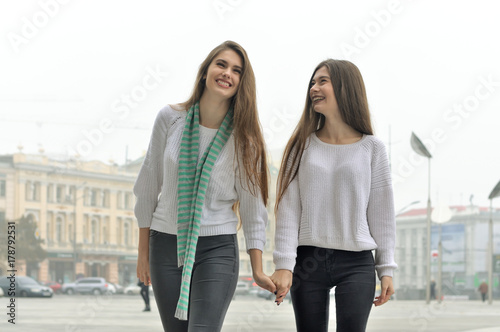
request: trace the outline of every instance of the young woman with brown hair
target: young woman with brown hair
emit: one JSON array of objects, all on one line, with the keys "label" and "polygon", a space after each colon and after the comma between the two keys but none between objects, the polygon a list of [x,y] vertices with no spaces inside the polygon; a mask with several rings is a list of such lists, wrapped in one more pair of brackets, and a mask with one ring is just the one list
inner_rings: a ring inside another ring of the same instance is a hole
[{"label": "young woman with brown hair", "polygon": [[255,77],[246,52],[238,43],[227,41],[212,50],[200,66],[192,96],[184,103],[166,107],[160,111],[156,119],[148,151],[133,190],[137,198],[135,213],[140,227],[137,270],[138,277],[147,284],[152,283],[155,297],[165,331],[220,331],[227,310],[237,284],[239,264],[237,239],[238,213],[241,219],[246,241],[246,248],[250,255],[254,279],[260,286],[274,293],[276,287],[262,271],[262,253],[266,238],[268,183],[265,146],[258,119],[256,100]]},{"label": "young woman with brown hair", "polygon": [[[373,135],[364,83],[358,68],[348,61],[330,59],[320,63],[314,71],[309,84],[304,113],[285,149],[278,180],[278,193],[275,211],[277,218],[274,259],[277,271],[271,277],[277,288],[276,302],[280,304],[290,289],[295,314],[297,331],[328,331],[329,295],[331,288],[336,287],[335,291],[337,331],[359,332],[365,330],[372,303],[377,306],[385,303],[394,292],[392,278],[394,269],[395,223],[392,186],[389,165],[384,144]],[[381,282],[381,295],[375,298],[375,270]],[[371,251],[375,249],[375,259]]]}]

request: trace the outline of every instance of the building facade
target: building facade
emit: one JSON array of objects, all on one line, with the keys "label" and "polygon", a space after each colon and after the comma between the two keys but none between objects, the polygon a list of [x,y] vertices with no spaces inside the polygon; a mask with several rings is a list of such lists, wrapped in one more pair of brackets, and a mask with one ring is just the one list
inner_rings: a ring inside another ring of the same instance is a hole
[{"label": "building facade", "polygon": [[[498,223],[500,216],[500,209],[494,209],[493,220],[498,222],[494,227],[494,257],[488,257],[488,224],[490,217],[490,209],[473,206],[449,206],[452,213],[451,219],[440,226],[432,222],[431,233],[431,280],[438,281],[438,248],[440,228],[441,226],[441,241],[443,250],[442,263],[443,295],[465,295],[472,299],[478,297],[477,289],[481,281],[488,280],[488,259],[493,259],[495,268],[493,275],[494,284],[493,289],[496,296],[500,296],[499,280],[500,276],[500,227]],[[427,215],[425,209],[414,209],[396,217],[397,231],[395,259],[398,265],[398,269],[393,277],[398,299],[425,299],[427,265],[426,258]]]}]

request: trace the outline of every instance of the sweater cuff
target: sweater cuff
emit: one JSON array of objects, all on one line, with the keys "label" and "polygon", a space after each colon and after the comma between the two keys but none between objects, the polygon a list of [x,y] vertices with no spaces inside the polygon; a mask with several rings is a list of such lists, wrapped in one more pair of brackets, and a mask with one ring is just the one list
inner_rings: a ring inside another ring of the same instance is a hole
[{"label": "sweater cuff", "polygon": [[247,240],[246,243],[247,253],[249,253],[249,250],[252,249],[258,249],[264,252],[264,248],[265,244],[264,241],[258,240]]},{"label": "sweater cuff", "polygon": [[377,267],[376,269],[379,280],[384,276],[386,276],[393,277],[393,273],[395,269],[395,267],[387,266],[383,267]]},{"label": "sweater cuff", "polygon": [[294,259],[289,260],[287,259],[283,259],[275,262],[276,268],[274,269],[279,270],[288,270],[292,272],[292,274],[296,263],[296,260]]},{"label": "sweater cuff", "polygon": [[137,219],[138,227],[141,228],[150,228],[151,226],[151,220]]}]

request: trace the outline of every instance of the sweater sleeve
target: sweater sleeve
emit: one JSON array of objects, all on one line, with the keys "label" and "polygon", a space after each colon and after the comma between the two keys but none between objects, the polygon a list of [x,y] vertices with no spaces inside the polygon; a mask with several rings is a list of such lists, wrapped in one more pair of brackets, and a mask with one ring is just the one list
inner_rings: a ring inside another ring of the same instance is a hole
[{"label": "sweater sleeve", "polygon": [[264,248],[266,241],[266,228],[268,221],[268,215],[266,207],[261,194],[260,188],[256,185],[253,190],[254,194],[247,188],[246,178],[244,177],[246,173],[243,168],[238,165],[243,165],[241,161],[236,167],[236,171],[235,188],[237,192],[239,201],[239,209],[245,240],[247,252],[251,249],[258,249],[264,252]]},{"label": "sweater sleeve", "polygon": [[367,218],[370,232],[376,243],[377,247],[375,254],[375,266],[379,279],[383,276],[393,276],[393,271],[398,267],[394,260],[396,226],[395,221],[394,203],[392,183],[389,164],[385,147],[381,141],[375,141],[371,166],[372,171],[371,178],[371,186],[367,212]]},{"label": "sweater sleeve", "polygon": [[299,174],[298,173],[291,182],[282,197],[279,206],[276,217],[275,248],[273,255],[273,259],[276,266],[276,270],[285,269],[293,271],[296,261],[296,254],[298,245],[300,221],[302,210],[300,195],[299,180],[298,181]]},{"label": "sweater sleeve", "polygon": [[167,130],[167,109],[163,108],[158,114],[155,121],[147,153],[144,160],[134,186],[133,190],[136,197],[135,214],[140,228],[145,228],[150,227],[152,221],[152,217],[157,205],[159,195],[161,191],[163,180],[163,156],[166,144]]}]

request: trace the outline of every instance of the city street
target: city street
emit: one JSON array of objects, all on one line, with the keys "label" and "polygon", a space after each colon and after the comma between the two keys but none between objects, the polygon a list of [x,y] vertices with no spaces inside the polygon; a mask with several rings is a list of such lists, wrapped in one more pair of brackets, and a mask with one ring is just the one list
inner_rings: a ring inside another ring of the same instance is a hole
[{"label": "city street", "polygon": [[[3,311],[1,315],[0,331],[38,332],[42,331],[61,332],[78,332],[89,331],[122,332],[137,331],[162,332],[161,324],[153,297],[152,298],[152,312],[142,312],[143,302],[141,296],[115,295],[109,296],[57,295],[48,299],[32,298],[16,298],[16,325],[9,324],[7,315],[9,298],[0,298],[0,305]],[[490,305],[477,301],[448,301],[441,304],[434,302],[428,306],[420,301],[392,301],[381,307],[373,308],[367,331],[374,332],[408,332],[412,331],[425,332],[500,332],[500,301]],[[237,297],[231,304],[222,332],[277,331],[295,331],[292,305],[286,301],[280,307],[276,307],[273,302],[249,295]],[[335,308],[332,308],[330,318],[330,331],[335,331]]]}]

